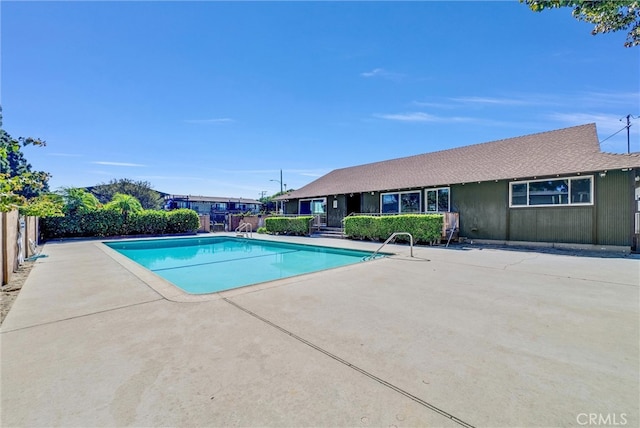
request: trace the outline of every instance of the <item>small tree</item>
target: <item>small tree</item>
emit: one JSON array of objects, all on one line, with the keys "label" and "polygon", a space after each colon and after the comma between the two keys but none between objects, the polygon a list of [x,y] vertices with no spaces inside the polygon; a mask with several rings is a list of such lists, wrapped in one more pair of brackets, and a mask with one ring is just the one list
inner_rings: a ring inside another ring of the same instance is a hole
[{"label": "small tree", "polygon": [[90,213],[97,210],[102,206],[94,195],[81,188],[76,188],[68,187],[62,189],[60,193],[64,201],[64,213],[69,215]]},{"label": "small tree", "polygon": [[161,194],[153,189],[150,183],[145,181],[135,181],[126,178],[122,179],[112,180],[108,183],[102,183],[90,188],[91,193],[95,195],[101,203],[105,204],[112,200],[117,193],[130,195],[136,198],[144,209],[162,209],[163,201]]},{"label": "small tree", "polygon": [[115,211],[121,214],[126,222],[130,215],[134,213],[138,213],[143,211],[142,205],[140,203],[136,198],[130,195],[124,194],[116,193],[111,201],[104,206],[105,209]]},{"label": "small tree", "polygon": [[53,193],[46,193],[28,201],[28,204],[19,208],[20,214],[28,216],[45,217],[56,217],[64,215],[64,201],[61,195]]},{"label": "small tree", "polygon": [[[27,162],[21,149],[29,145],[38,146],[47,146],[44,141],[32,138],[12,138],[4,129],[0,128],[0,211],[8,211],[15,207],[24,205],[29,198],[33,198],[48,190],[48,184],[49,174],[42,171],[33,171],[31,165]],[[0,112],[0,127],[2,122]]]}]

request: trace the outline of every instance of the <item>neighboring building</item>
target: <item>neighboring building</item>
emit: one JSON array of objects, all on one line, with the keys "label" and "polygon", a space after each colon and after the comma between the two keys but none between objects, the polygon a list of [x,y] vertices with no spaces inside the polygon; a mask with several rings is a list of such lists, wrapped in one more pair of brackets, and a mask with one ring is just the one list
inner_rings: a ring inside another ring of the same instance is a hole
[{"label": "neighboring building", "polygon": [[607,245],[637,248],[639,234],[640,201],[636,202],[640,180],[640,154],[613,154],[601,152],[594,123],[558,130],[334,170],[303,187],[277,199],[285,200],[285,212],[289,214],[317,214],[328,227],[341,227],[343,218],[352,213],[406,213],[459,212],[459,236],[488,240]]},{"label": "neighboring building", "polygon": [[215,197],[187,195],[165,195],[165,207],[168,209],[189,208],[201,214],[209,214],[212,223],[225,223],[225,217],[229,214],[236,214],[247,213],[256,214],[260,212],[263,204],[257,200],[241,198]]}]

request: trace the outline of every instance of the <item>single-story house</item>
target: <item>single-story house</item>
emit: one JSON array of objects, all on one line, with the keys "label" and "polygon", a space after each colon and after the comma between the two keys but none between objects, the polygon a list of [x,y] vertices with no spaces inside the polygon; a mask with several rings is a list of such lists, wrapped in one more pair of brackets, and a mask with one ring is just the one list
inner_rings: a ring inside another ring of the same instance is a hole
[{"label": "single-story house", "polygon": [[354,213],[373,213],[380,214],[457,212],[459,217],[459,236],[477,240],[582,244],[604,246],[618,246],[634,249],[638,247],[640,207],[640,153],[624,154],[605,153],[601,151],[595,123],[573,127],[334,170],[301,188],[278,198],[285,201],[285,214],[316,214],[327,227],[341,227],[343,218]]},{"label": "single-story house", "polygon": [[262,203],[256,200],[243,198],[215,197],[205,196],[183,195],[165,195],[165,205],[166,209],[188,208],[197,212],[201,215],[210,215],[211,223],[225,223],[225,219],[228,214],[242,214],[244,213],[257,214],[262,210]]}]

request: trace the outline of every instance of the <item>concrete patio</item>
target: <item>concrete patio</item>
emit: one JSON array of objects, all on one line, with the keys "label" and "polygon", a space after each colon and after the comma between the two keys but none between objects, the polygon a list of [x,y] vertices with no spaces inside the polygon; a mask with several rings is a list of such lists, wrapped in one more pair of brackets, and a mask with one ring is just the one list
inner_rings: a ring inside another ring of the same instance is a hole
[{"label": "concrete patio", "polygon": [[[603,425],[639,426],[640,259],[636,256],[619,257],[475,247],[416,247],[410,259],[408,246],[389,245],[396,256],[209,296],[188,296],[130,262],[113,254],[98,241],[48,243],[42,251],[49,256],[38,260],[1,329],[1,427],[46,426],[315,426],[384,427],[423,426],[533,427]],[[380,244],[320,238],[269,238],[374,251]]]}]

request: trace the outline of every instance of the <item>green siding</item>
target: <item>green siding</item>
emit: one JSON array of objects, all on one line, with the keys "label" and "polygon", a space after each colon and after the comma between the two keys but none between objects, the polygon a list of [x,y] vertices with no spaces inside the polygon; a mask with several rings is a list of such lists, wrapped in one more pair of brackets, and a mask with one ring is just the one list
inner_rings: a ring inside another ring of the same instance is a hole
[{"label": "green siding", "polygon": [[371,195],[371,192],[363,192],[362,195],[362,213],[380,213],[380,193],[375,191],[373,195]]},{"label": "green siding", "polygon": [[633,193],[630,183],[629,172],[614,171],[607,173],[605,177],[594,174],[594,206],[584,206],[544,207],[514,208],[510,210],[509,239],[513,241],[525,241],[630,246],[632,238],[631,230]]},{"label": "green siding", "polygon": [[511,208],[510,213],[510,241],[522,241],[587,244],[592,243],[593,229],[593,206],[581,206],[579,207],[553,207]]},{"label": "green siding", "polygon": [[[290,200],[284,203],[284,213],[287,214],[297,214],[298,212],[298,202],[300,202],[296,199],[297,200]],[[280,206],[280,202],[278,202],[277,204],[278,208]]]},{"label": "green siding", "polygon": [[633,173],[620,171],[608,171],[605,177],[595,176],[596,197],[597,234],[596,243],[600,245],[619,245],[630,246],[632,242],[633,208],[634,191],[630,177]]},{"label": "green siding", "polygon": [[479,239],[507,240],[508,187],[507,181],[495,182],[471,183],[451,186],[451,209],[460,213],[460,236]]},{"label": "green siding", "polygon": [[508,208],[509,183],[505,181],[495,182],[471,183],[451,186],[452,210],[460,212],[460,236],[479,239],[544,242],[630,246],[631,242],[632,209],[633,195],[628,172],[614,171],[603,177],[594,174],[594,206],[533,207],[515,208]]},{"label": "green siding", "polygon": [[[332,227],[342,227],[342,220],[346,215],[346,199],[345,195],[339,195],[335,196],[327,196],[327,226]],[[334,200],[337,201],[337,208],[333,208]]]}]

